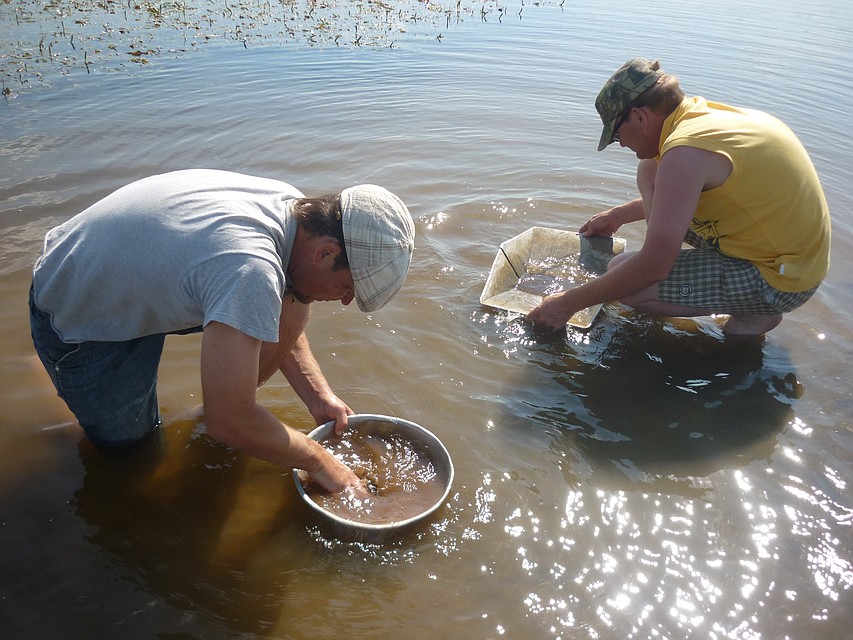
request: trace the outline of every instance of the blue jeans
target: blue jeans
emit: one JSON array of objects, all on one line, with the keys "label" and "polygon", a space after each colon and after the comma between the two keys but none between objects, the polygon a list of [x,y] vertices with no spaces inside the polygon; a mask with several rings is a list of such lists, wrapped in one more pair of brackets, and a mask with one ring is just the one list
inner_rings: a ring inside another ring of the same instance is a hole
[{"label": "blue jeans", "polygon": [[142,440],[156,431],[160,422],[156,385],[158,369],[166,334],[158,334],[121,342],[86,342],[75,344],[63,342],[53,329],[51,315],[35,306],[32,288],[29,296],[31,332],[36,350],[60,397],[64,400],[92,442],[101,447],[125,446]]}]

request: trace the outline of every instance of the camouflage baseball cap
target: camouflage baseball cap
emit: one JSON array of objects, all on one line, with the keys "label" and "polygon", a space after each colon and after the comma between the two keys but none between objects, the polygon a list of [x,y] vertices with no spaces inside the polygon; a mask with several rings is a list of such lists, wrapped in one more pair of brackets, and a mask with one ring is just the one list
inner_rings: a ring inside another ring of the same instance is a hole
[{"label": "camouflage baseball cap", "polygon": [[598,148],[599,152],[613,142],[614,130],[619,119],[628,109],[633,101],[654,85],[663,74],[658,61],[652,62],[644,58],[637,57],[622,65],[607,81],[596,98],[595,105],[604,125]]}]

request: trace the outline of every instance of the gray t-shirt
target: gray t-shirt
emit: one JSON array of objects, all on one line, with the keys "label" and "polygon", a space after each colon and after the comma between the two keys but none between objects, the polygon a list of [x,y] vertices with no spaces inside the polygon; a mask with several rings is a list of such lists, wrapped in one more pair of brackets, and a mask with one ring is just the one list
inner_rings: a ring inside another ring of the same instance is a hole
[{"label": "gray t-shirt", "polygon": [[262,341],[277,341],[282,297],[287,289],[286,271],[296,231],[296,219],[289,213],[294,200],[304,195],[284,182],[223,171],[202,169],[179,171],[147,178],[123,187],[51,231],[46,235],[43,254],[35,263],[33,283],[36,305],[53,315],[54,329],[65,342],[122,341],[147,335],[185,330],[217,320]]}]

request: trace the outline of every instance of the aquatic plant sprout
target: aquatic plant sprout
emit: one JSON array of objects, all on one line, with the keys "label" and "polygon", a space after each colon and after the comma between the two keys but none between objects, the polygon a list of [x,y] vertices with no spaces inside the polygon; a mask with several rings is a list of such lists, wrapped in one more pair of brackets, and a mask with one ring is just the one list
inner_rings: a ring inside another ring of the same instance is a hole
[{"label": "aquatic plant sprout", "polygon": [[[193,0],[189,1],[85,0],[16,0],[0,3],[0,73],[3,96],[49,84],[54,75],[86,74],[114,71],[134,72],[138,65],[146,65],[159,59],[179,56],[213,45],[236,45],[248,48],[296,43],[319,47],[365,47],[394,48],[407,41],[426,39],[440,41],[465,20],[500,20],[511,10],[493,0],[407,0],[392,3],[379,0]],[[511,11],[521,14],[523,3]]]}]

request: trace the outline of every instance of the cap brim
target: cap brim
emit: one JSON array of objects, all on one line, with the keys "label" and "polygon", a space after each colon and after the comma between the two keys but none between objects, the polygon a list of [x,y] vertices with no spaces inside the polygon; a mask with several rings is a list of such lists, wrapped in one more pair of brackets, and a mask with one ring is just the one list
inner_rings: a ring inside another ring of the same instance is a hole
[{"label": "cap brim", "polygon": [[607,146],[613,142],[613,137],[614,121],[604,125],[602,133],[599,142],[597,151],[603,151]]},{"label": "cap brim", "polygon": [[361,269],[351,269],[354,283],[356,303],[361,311],[366,312],[376,311],[386,305],[398,293],[405,281],[411,260],[411,254],[401,247],[400,253],[391,260],[383,264]]}]

